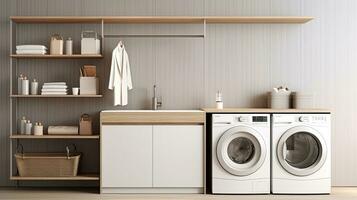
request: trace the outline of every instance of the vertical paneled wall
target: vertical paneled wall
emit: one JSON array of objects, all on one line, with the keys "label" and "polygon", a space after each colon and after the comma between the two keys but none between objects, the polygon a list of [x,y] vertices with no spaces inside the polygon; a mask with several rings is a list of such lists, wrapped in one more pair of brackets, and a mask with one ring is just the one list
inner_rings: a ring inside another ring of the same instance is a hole
[{"label": "vertical paneled wall", "polygon": [[[19,116],[25,115],[36,121],[41,120],[48,124],[66,124],[75,123],[81,113],[86,112],[92,114],[98,121],[98,111],[105,109],[149,109],[153,84],[157,84],[162,97],[164,109],[193,109],[214,106],[214,95],[217,90],[223,90],[225,107],[266,107],[265,92],[276,86],[283,85],[297,91],[314,91],[317,95],[318,107],[329,108],[333,111],[332,162],[332,171],[333,185],[357,186],[357,159],[355,155],[357,138],[355,120],[357,91],[354,87],[357,83],[357,58],[355,54],[357,50],[357,25],[355,21],[357,13],[357,2],[353,0],[304,0],[300,1],[286,0],[109,0],[102,1],[91,0],[1,0],[0,12],[0,68],[0,109],[0,185],[10,185],[9,177],[9,126],[8,70],[9,26],[8,16],[13,15],[76,15],[80,16],[115,15],[295,15],[315,16],[315,20],[303,25],[288,25],[230,24],[208,25],[206,39],[187,39],[129,38],[123,39],[130,57],[134,89],[130,93],[130,104],[124,108],[112,106],[112,92],[106,89],[109,74],[111,51],[120,39],[105,39],[105,58],[100,60],[20,60],[17,73],[24,73],[32,78],[36,77],[40,83],[47,81],[66,81],[71,86],[78,86],[78,68],[84,64],[94,64],[98,66],[101,82],[102,99],[84,99],[20,100],[18,104]],[[99,28],[92,25],[59,25],[21,25],[17,38],[20,43],[43,43],[48,45],[49,36],[54,33],[60,33],[66,37],[71,36],[75,42],[75,51],[79,51],[79,35],[82,30]],[[107,31],[115,33],[196,33],[202,30],[199,26],[183,25],[109,25]],[[65,143],[44,143],[40,145],[29,141],[28,150],[60,150]],[[88,171],[97,171],[96,160],[86,157],[83,168]],[[81,149],[89,154],[98,155],[97,149],[91,150],[90,144],[79,142]]]}]

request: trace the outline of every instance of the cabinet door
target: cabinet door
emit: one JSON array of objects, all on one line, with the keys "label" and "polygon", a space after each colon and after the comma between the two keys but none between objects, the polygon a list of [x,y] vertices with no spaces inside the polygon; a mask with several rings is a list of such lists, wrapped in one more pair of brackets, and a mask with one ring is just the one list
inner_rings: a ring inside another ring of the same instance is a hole
[{"label": "cabinet door", "polygon": [[102,134],[101,138],[102,142],[101,151],[102,181],[102,187],[152,187],[152,126],[148,126],[136,125],[132,126],[126,125],[104,125],[102,128]]},{"label": "cabinet door", "polygon": [[158,125],[153,127],[153,187],[203,187],[203,126],[197,125],[179,125],[175,126],[171,125]]}]

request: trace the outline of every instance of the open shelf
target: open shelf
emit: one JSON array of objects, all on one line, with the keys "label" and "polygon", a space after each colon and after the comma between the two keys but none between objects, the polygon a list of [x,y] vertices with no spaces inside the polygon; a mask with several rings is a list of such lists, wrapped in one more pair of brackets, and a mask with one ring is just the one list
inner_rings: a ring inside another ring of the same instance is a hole
[{"label": "open shelf", "polygon": [[9,136],[11,137],[9,138],[14,139],[98,139],[101,137],[98,135],[44,135],[40,136],[30,135],[26,135],[14,134]]},{"label": "open shelf", "polygon": [[12,98],[100,98],[104,96],[102,95],[16,95],[14,94],[9,96]]},{"label": "open shelf", "polygon": [[57,181],[66,180],[70,180],[74,181],[79,180],[77,181],[83,180],[94,181],[99,180],[99,175],[77,175],[79,176],[69,177],[30,177],[12,176],[11,175],[10,180],[40,180],[59,180]]},{"label": "open shelf", "polygon": [[157,23],[181,23],[185,24],[194,23],[202,23],[206,20],[206,23],[305,23],[313,19],[313,17],[305,16],[104,16],[100,17],[88,16],[83,17],[75,16],[13,16],[9,18],[14,22],[19,23],[102,23],[138,23],[142,24]]},{"label": "open shelf", "polygon": [[83,55],[79,54],[67,55],[51,55],[45,54],[45,55],[27,54],[11,54],[10,56],[13,58],[24,58],[22,59],[28,58],[32,58],[49,59],[53,59],[58,58],[62,59],[63,58],[72,59],[76,58],[77,59],[81,59],[98,58],[103,58],[103,55]]}]

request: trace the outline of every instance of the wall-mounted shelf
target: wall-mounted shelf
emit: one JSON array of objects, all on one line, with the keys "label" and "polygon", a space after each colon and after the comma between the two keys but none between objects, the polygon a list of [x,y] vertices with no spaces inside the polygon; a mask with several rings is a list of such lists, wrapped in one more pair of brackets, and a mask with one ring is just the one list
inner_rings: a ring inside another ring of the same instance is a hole
[{"label": "wall-mounted shelf", "polygon": [[82,59],[103,58],[103,55],[83,55],[79,54],[67,55],[44,55],[28,54],[24,55],[14,54],[9,55],[13,58],[17,58],[22,59],[31,58],[48,59]]},{"label": "wall-mounted shelf", "polygon": [[38,136],[32,135],[28,135],[12,134],[14,135],[10,135],[10,139],[98,139],[101,137],[98,135],[48,135]]},{"label": "wall-mounted shelf", "polygon": [[30,177],[12,176],[11,175],[10,180],[29,180],[27,181],[36,180],[41,181],[46,180],[61,181],[65,180],[82,181],[80,180],[94,181],[99,180],[99,175],[77,175],[79,176],[69,177]]},{"label": "wall-mounted shelf", "polygon": [[136,23],[140,24],[159,23],[165,23],[169,24],[176,23],[182,23],[186,24],[193,23],[202,23],[206,20],[206,23],[305,23],[313,19],[313,17],[305,16],[207,16],[203,17],[199,16],[104,16],[100,17],[88,16],[84,17],[74,16],[13,16],[9,18],[14,22],[19,23],[103,23]]},{"label": "wall-mounted shelf", "polygon": [[11,98],[99,98],[103,97],[103,95],[10,95]]}]

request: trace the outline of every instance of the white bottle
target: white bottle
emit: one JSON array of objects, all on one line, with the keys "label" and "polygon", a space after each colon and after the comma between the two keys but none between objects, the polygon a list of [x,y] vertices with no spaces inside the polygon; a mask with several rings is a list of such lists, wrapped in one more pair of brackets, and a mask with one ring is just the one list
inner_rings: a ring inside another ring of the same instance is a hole
[{"label": "white bottle", "polygon": [[29,81],[26,76],[25,76],[22,81],[22,95],[29,95]]},{"label": "white bottle", "polygon": [[22,94],[22,84],[23,76],[21,73],[18,78],[18,82],[17,85],[18,87],[17,94],[20,95]]},{"label": "white bottle", "polygon": [[223,109],[223,107],[222,94],[219,90],[216,94],[216,108],[219,109]]},{"label": "white bottle", "polygon": [[71,38],[69,37],[66,41],[66,48],[65,46],[66,53],[65,51],[66,55],[72,55],[73,51],[73,42]]},{"label": "white bottle", "polygon": [[35,124],[34,129],[34,135],[40,136],[43,135],[43,125],[39,122]]},{"label": "white bottle", "polygon": [[25,134],[26,126],[27,121],[25,116],[24,115],[20,121],[20,134]]},{"label": "white bottle", "polygon": [[25,133],[27,135],[31,135],[32,128],[32,124],[29,119],[26,124],[25,130],[26,128]]},{"label": "white bottle", "polygon": [[38,93],[38,81],[37,83],[36,79],[33,79],[32,83],[31,81],[31,95],[37,95]]}]

